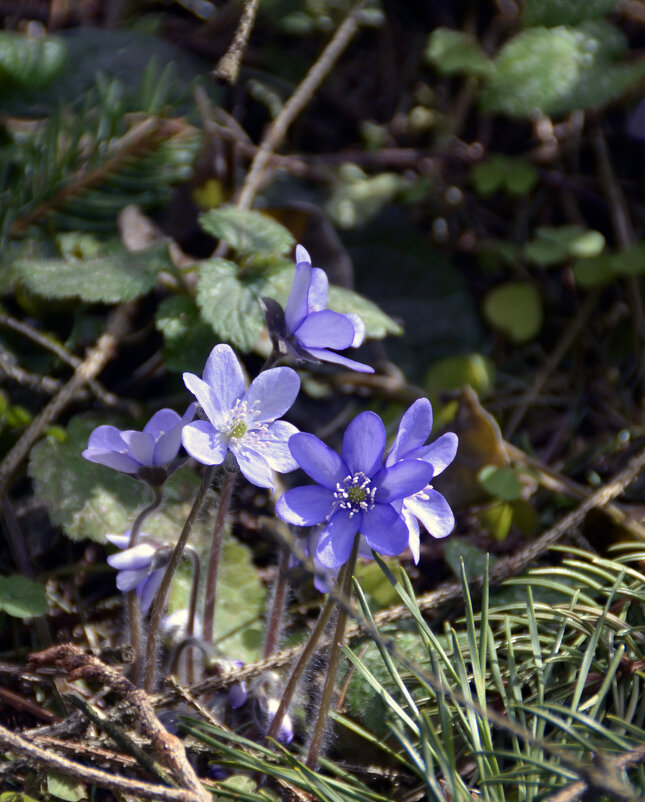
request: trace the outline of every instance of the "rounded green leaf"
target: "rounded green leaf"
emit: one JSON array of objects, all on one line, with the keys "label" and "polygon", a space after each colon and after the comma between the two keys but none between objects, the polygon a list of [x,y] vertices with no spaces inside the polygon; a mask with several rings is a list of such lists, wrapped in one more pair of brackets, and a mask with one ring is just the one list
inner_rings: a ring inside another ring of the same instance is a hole
[{"label": "rounded green leaf", "polygon": [[519,343],[529,341],[537,335],[541,328],[543,320],[542,303],[537,289],[533,284],[526,282],[509,282],[499,286],[487,294],[483,306],[483,313],[490,325],[506,334],[514,341]]},{"label": "rounded green leaf", "polygon": [[523,485],[519,479],[517,473],[513,468],[507,467],[501,467],[493,465],[486,465],[479,471],[478,478],[479,482],[489,494],[505,501],[514,501],[520,498],[523,489]]},{"label": "rounded green leaf", "polygon": [[440,73],[447,75],[459,73],[465,73],[475,75],[486,75],[491,69],[491,62],[474,37],[463,32],[443,27],[439,27],[434,30],[430,36],[425,53],[427,61],[435,66]]},{"label": "rounded green leaf", "polygon": [[485,395],[491,391],[494,385],[495,377],[495,365],[491,360],[477,353],[448,357],[434,362],[427,372],[424,385],[428,394],[435,397],[442,392],[457,390],[467,385],[473,388],[478,396]]},{"label": "rounded green leaf", "polygon": [[47,612],[47,600],[44,586],[21,575],[12,575],[7,577],[0,576],[0,609],[13,617],[22,618],[28,618],[42,616]]}]

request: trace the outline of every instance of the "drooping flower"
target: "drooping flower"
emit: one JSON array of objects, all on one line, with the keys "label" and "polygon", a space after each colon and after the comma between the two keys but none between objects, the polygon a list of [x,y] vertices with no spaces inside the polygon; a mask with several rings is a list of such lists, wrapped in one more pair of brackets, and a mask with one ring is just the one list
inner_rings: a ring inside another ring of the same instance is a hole
[{"label": "drooping flower", "polygon": [[124,551],[107,557],[108,564],[118,570],[116,581],[117,588],[124,593],[136,589],[144,613],[148,611],[152,603],[162,581],[165,568],[171,556],[172,548],[151,540],[141,540],[133,547],[129,549],[130,533],[126,531],[124,535],[110,534],[106,535],[107,540]]},{"label": "drooping flower", "polygon": [[161,485],[172,471],[182,463],[176,460],[181,443],[182,430],[194,417],[196,406],[193,402],[181,417],[172,409],[162,409],[155,413],[142,431],[130,430],[122,431],[111,425],[100,425],[90,435],[87,448],[82,452],[82,456],[88,460],[134,476],[153,485]]},{"label": "drooping flower", "polygon": [[316,549],[316,556],[323,566],[335,568],[345,563],[350,556],[355,534],[359,532],[374,551],[391,556],[398,554],[408,546],[408,527],[393,503],[412,495],[428,485],[434,471],[429,463],[417,459],[400,461],[390,467],[382,467],[386,436],[384,424],[374,412],[362,412],[348,425],[343,438],[342,457],[313,435],[304,433],[295,434],[288,443],[291,453],[299,465],[317,484],[290,489],[277,501],[276,510],[282,520],[295,525],[308,526],[326,522]]},{"label": "drooping flower", "polygon": [[[281,701],[282,693],[282,685],[279,675],[275,672],[269,671],[259,677],[253,685],[251,693],[253,698],[253,712],[256,723],[261,731],[266,734],[270,728]],[[285,713],[280,724],[276,737],[279,742],[290,743],[294,736],[294,726],[293,721],[289,713]]]},{"label": "drooping flower", "polygon": [[[433,467],[433,478],[441,473],[454,459],[458,445],[457,435],[451,432],[444,434],[433,443],[425,445],[433,426],[432,407],[428,399],[422,398],[414,402],[404,414],[401,420],[394,443],[386,458],[385,466],[390,468],[402,460],[422,460]],[[419,521],[434,538],[441,538],[449,535],[454,526],[454,515],[446,499],[429,484],[423,488],[399,502],[402,516],[408,527],[409,535],[409,544],[415,563],[418,563],[420,554],[420,538]]]},{"label": "drooping flower", "polygon": [[202,379],[192,373],[184,373],[185,386],[195,395],[207,418],[190,423],[184,428],[182,438],[186,451],[199,462],[208,465],[221,465],[229,451],[233,454],[242,473],[255,486],[273,488],[272,471],[284,473],[294,470],[298,467],[288,448],[288,439],[299,431],[292,424],[278,419],[291,407],[299,391],[300,381],[295,371],[287,367],[273,368],[260,373],[246,389],[242,368],[231,347],[224,343],[214,347],[206,363]]},{"label": "drooping flower", "polygon": [[275,299],[266,298],[262,299],[269,332],[276,352],[285,355],[289,355],[297,361],[319,361],[335,363],[360,372],[374,373],[373,368],[338,354],[334,351],[361,346],[365,336],[365,326],[360,317],[352,313],[343,314],[326,309],[328,293],[328,279],[324,270],[312,267],[310,255],[302,245],[296,245],[296,271],[288,300],[284,311]]}]

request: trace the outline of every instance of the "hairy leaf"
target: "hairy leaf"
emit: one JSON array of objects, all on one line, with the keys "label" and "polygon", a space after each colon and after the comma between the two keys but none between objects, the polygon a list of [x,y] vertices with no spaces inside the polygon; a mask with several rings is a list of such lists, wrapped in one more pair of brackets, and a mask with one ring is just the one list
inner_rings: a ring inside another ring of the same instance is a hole
[{"label": "hairy leaf", "polygon": [[210,210],[200,216],[200,222],[205,231],[217,238],[225,241],[240,255],[274,253],[283,255],[294,245],[293,236],[286,228],[270,217],[259,212],[239,210],[231,205]]},{"label": "hairy leaf", "polygon": [[162,332],[164,339],[164,365],[168,370],[178,372],[190,371],[201,374],[206,359],[215,342],[212,328],[200,316],[199,311],[190,298],[176,296],[164,299],[158,307],[155,320],[157,329]]}]

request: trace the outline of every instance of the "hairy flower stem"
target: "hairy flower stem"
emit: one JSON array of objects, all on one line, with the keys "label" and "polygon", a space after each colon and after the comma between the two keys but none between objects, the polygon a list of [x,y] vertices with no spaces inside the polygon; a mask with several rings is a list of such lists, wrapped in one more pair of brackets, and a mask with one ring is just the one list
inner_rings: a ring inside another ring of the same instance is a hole
[{"label": "hairy flower stem", "polygon": [[211,466],[205,471],[201,486],[164,573],[163,579],[152,605],[148,630],[145,664],[144,687],[149,694],[154,690],[156,671],[156,662],[157,642],[159,627],[171,581],[178,564],[183,554],[184,549],[193,527],[202,511],[208,497],[209,490],[217,470],[217,466]]},{"label": "hairy flower stem", "polygon": [[290,553],[287,548],[281,547],[279,553],[278,569],[275,584],[273,590],[273,595],[271,611],[268,622],[267,633],[264,648],[264,658],[270,656],[275,650],[281,627],[284,605],[288,584],[287,575],[290,557]]},{"label": "hairy flower stem", "polygon": [[[141,609],[137,591],[133,589],[127,593],[128,616],[130,640],[134,655],[132,670],[133,683],[139,687],[142,677],[142,663],[144,647],[142,633]],[[142,526],[146,518],[160,506],[163,500],[162,487],[153,487],[154,498],[151,503],[140,512],[135,521],[130,532],[130,536],[128,548],[136,546]]]},{"label": "hairy flower stem", "polygon": [[330,595],[321,611],[314,627],[285,687],[281,700],[266,737],[271,738],[276,738],[284,717],[288,710],[296,690],[299,679],[307,666],[317,647],[319,641],[323,634],[336,603],[335,599]]},{"label": "hairy flower stem", "polygon": [[317,718],[306,761],[307,768],[315,769],[323,742],[328,715],[332,702],[345,631],[348,615],[348,606],[350,602],[352,589],[352,577],[356,563],[360,536],[356,533],[350,558],[343,568],[337,585],[340,589],[342,603],[338,605],[338,616],[331,646],[329,661]]},{"label": "hairy flower stem", "polygon": [[[185,550],[192,563],[192,580],[189,604],[188,618],[186,628],[186,636],[189,640],[193,638],[200,578],[201,570],[201,561],[198,553],[192,546],[186,545]],[[194,669],[193,650],[189,649],[186,656],[186,681],[188,686],[192,685],[194,681]]]},{"label": "hairy flower stem", "polygon": [[202,636],[205,643],[209,644],[213,642],[213,633],[217,585],[217,581],[226,517],[229,511],[233,490],[237,473],[226,471],[224,481],[220,492],[219,503],[213,531],[213,536],[207,571],[206,586]]}]

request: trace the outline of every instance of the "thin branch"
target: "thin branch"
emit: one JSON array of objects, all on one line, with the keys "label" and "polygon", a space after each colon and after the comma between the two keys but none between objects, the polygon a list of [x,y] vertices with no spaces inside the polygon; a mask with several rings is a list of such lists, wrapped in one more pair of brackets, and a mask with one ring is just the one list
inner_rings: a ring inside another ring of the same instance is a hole
[{"label": "thin branch", "polygon": [[273,153],[283,140],[291,124],[308,103],[327,76],[338,59],[358,30],[357,14],[363,4],[361,0],[336,31],[333,37],[297,88],[286,102],[276,117],[267,129],[252,162],[236,204],[239,209],[246,210],[250,209],[263,181],[264,173],[271,160]]},{"label": "thin branch", "polygon": [[80,362],[71,378],[34,419],[28,428],[5,457],[0,466],[0,497],[5,493],[13,474],[47,426],[51,424],[74,398],[80,388],[96,377],[115,354],[119,341],[127,330],[133,309],[130,304],[119,306],[112,314],[108,320],[106,331],[88,353],[84,360]]},{"label": "thin branch", "polygon": [[240,64],[248,44],[249,37],[252,30],[259,5],[259,0],[246,0],[240,21],[233,40],[227,51],[221,59],[213,72],[214,76],[225,80],[230,84],[236,84],[239,73]]}]

